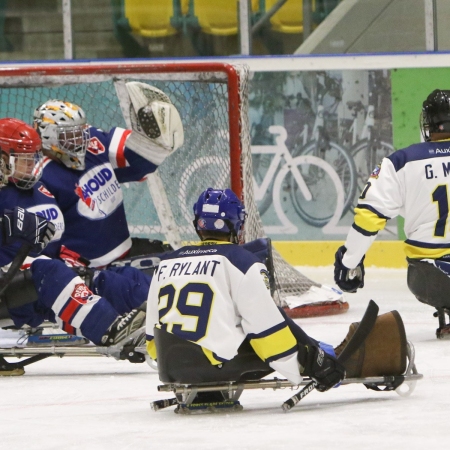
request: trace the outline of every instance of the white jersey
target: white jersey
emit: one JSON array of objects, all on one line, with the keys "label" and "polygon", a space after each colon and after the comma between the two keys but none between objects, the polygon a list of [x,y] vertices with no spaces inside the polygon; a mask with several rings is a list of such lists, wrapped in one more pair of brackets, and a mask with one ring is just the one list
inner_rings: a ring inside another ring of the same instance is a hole
[{"label": "white jersey", "polygon": [[297,359],[297,342],[280,312],[270,296],[267,268],[252,254],[238,245],[221,242],[206,241],[195,246],[184,247],[170,254],[169,259],[163,260],[153,276],[149,292],[147,315],[147,336],[149,353],[154,357],[153,330],[155,326],[201,346],[206,356],[212,364],[219,364],[234,357],[244,339],[248,338],[257,355],[293,382],[297,383],[301,381]]},{"label": "white jersey", "polygon": [[449,205],[450,159],[450,141],[444,141],[419,143],[398,151],[383,160],[381,164],[372,173],[359,199],[355,212],[354,224],[349,232],[345,245],[347,249],[342,261],[346,267],[355,268],[370,246],[379,231],[384,228],[386,221],[399,215],[405,219],[404,230],[407,238],[405,242],[405,252],[407,257],[416,259],[439,258],[450,253],[450,230],[448,220]]}]

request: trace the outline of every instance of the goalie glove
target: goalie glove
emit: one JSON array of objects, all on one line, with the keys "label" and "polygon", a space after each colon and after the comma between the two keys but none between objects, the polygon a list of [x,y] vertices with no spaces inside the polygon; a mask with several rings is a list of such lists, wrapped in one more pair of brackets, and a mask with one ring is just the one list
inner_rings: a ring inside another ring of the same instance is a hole
[{"label": "goalie glove", "polygon": [[55,225],[39,215],[29,212],[19,206],[12,210],[5,210],[1,221],[2,229],[3,243],[8,245],[18,241],[30,244],[32,251],[38,253],[42,251],[52,239],[55,233]]},{"label": "goalie glove", "polygon": [[163,161],[166,156],[180,147],[184,141],[184,131],[180,116],[177,109],[172,103],[170,99],[165,93],[158,89],[145,83],[139,82],[127,82],[126,86],[131,102],[130,111],[130,115],[133,133],[129,136],[126,146],[148,160],[158,165]]},{"label": "goalie glove", "polygon": [[364,277],[365,273],[363,261],[364,261],[364,256],[358,265],[355,269],[350,269],[345,266],[342,261],[344,255],[347,250],[345,246],[340,246],[335,255],[334,272],[334,279],[339,288],[346,292],[353,293],[357,292],[358,288],[364,288]]}]

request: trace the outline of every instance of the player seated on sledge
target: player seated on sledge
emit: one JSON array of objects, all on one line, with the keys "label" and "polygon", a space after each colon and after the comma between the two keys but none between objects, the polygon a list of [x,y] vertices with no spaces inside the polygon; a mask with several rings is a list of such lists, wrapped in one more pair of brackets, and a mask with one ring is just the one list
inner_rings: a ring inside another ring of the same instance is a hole
[{"label": "player seated on sledge", "polygon": [[[306,375],[317,382],[319,391],[326,391],[341,381],[346,375],[353,377],[376,375],[402,374],[406,367],[406,341],[402,320],[396,311],[379,317],[368,346],[362,347],[357,355],[344,367],[335,357],[333,348],[310,337],[276,305],[270,295],[267,268],[256,256],[237,244],[244,229],[245,211],[241,202],[231,190],[209,188],[201,194],[194,207],[194,226],[200,239],[198,244],[181,248],[163,257],[152,278],[147,304],[146,332],[148,352],[153,359],[157,359],[160,380],[166,383],[198,383],[258,379],[276,370],[295,385]],[[339,354],[354,331],[354,323],[346,339],[337,349]],[[197,401],[221,401],[217,397],[205,399],[199,394]],[[384,344],[385,336],[389,336],[389,345]]]},{"label": "player seated on sledge", "polygon": [[25,243],[31,247],[31,251],[38,255],[52,239],[56,239],[60,236],[59,223],[52,223],[42,216],[41,211],[50,210],[54,211],[57,217],[57,205],[52,196],[46,195],[48,191],[39,180],[41,176],[43,156],[41,152],[41,141],[35,130],[24,122],[14,118],[1,118],[0,123],[0,213],[2,214],[0,240],[0,268],[11,263],[21,245]]},{"label": "player seated on sledge", "polygon": [[[17,329],[26,324],[34,327],[39,325],[45,320],[56,321],[67,331],[82,335],[98,345],[114,345],[143,325],[145,312],[136,308],[144,302],[142,293],[135,296],[140,299],[139,304],[125,304],[123,300],[110,302],[99,295],[94,295],[78,275],[61,261],[46,258],[35,260],[31,265],[31,270],[25,270],[16,275],[0,296],[0,326],[14,325]],[[39,180],[42,170],[41,140],[36,131],[24,122],[16,119],[0,119],[0,188],[0,210],[2,214],[0,244],[0,265],[4,266],[12,262],[21,244],[26,243],[30,245],[33,255],[37,256],[53,238],[59,238],[61,229],[41,216],[51,209],[53,221],[60,215],[55,199]],[[6,375],[19,375],[23,373],[22,369]],[[133,287],[135,294],[139,288],[139,279]],[[6,374],[0,367],[0,375]]]},{"label": "player seated on sledge", "polygon": [[423,103],[420,121],[420,126],[424,141],[399,150],[387,157],[375,168],[359,198],[355,211],[355,218],[344,245],[337,250],[335,265],[335,282],[344,292],[355,292],[364,286],[364,256],[377,236],[379,231],[385,227],[387,220],[399,216],[404,217],[405,249],[408,264],[407,281],[409,289],[419,301],[437,309],[435,315],[439,317],[439,327],[436,331],[437,338],[450,337],[450,324],[445,320],[450,311],[450,236],[448,219],[449,203],[448,195],[450,166],[450,90],[434,90]]},{"label": "player seated on sledge", "polygon": [[[149,173],[154,172],[167,156],[179,148],[183,142],[183,129],[178,112],[167,96],[163,92],[144,83],[132,82],[126,84],[130,98],[133,130],[125,130],[117,127],[107,132],[88,125],[84,111],[74,104],[53,99],[45,103],[34,111],[34,125],[42,140],[42,148],[46,158],[40,168],[41,179],[46,184],[36,187],[28,205],[52,220],[57,228],[57,235],[43,253],[51,258],[61,258],[69,265],[88,264],[92,267],[103,266],[125,255],[140,254],[155,250],[153,243],[142,239],[133,239],[133,249],[126,219],[120,183],[140,180]],[[94,314],[86,315],[89,308],[86,301],[83,308],[67,309],[67,305],[59,300],[57,295],[44,289],[48,296],[30,297],[34,301],[23,304],[25,297],[20,300],[11,298],[9,311],[15,325],[19,327],[25,324],[35,327],[41,324],[44,320],[57,321],[64,331],[81,334],[96,343],[101,341],[99,328],[93,333],[91,324],[97,323]],[[130,313],[141,304],[131,299],[129,303],[116,300],[115,296],[108,302],[112,305],[99,322],[104,324],[100,328],[111,323],[111,317]],[[45,207],[44,202],[51,203],[51,207]],[[161,245],[156,244],[157,250],[162,251]],[[89,296],[89,291],[80,290]]]},{"label": "player seated on sledge", "polygon": [[167,95],[155,87],[139,82],[127,82],[126,86],[131,105],[130,109],[132,130],[115,127],[106,132],[89,124],[82,108],[71,102],[55,99],[47,101],[34,111],[34,126],[42,139],[42,148],[45,156],[42,180],[55,197],[65,219],[65,232],[58,244],[49,246],[44,253],[51,257],[60,257],[72,264],[89,263],[89,267],[103,267],[122,257],[149,253],[155,250],[148,240],[130,237],[123,201],[121,183],[142,181],[147,175],[156,171],[166,158],[182,146],[184,138],[183,126],[178,111]]}]

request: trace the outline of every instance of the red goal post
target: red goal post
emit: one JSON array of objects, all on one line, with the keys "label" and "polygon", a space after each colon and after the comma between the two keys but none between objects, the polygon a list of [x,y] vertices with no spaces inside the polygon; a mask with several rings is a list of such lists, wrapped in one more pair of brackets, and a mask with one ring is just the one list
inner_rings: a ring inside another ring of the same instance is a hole
[{"label": "red goal post", "polygon": [[[153,85],[167,94],[180,112],[185,134],[185,144],[165,160],[156,173],[148,176],[146,183],[133,183],[122,185],[128,222],[132,235],[169,241],[175,248],[197,238],[192,225],[192,206],[201,191],[209,187],[230,187],[244,202],[248,215],[245,230],[245,240],[250,241],[265,235],[254,197],[248,106],[249,71],[247,66],[216,62],[136,63],[115,62],[102,64],[70,63],[66,65],[44,64],[37,66],[20,65],[16,67],[0,66],[0,117],[16,117],[31,124],[33,109],[53,97],[78,104],[85,110],[90,124],[106,131],[116,126],[130,128],[130,101],[125,88],[126,81],[141,81]],[[293,298],[299,298],[301,303],[336,300],[339,295],[309,279],[288,264],[274,250],[274,263],[277,286],[275,301],[285,306]]]}]

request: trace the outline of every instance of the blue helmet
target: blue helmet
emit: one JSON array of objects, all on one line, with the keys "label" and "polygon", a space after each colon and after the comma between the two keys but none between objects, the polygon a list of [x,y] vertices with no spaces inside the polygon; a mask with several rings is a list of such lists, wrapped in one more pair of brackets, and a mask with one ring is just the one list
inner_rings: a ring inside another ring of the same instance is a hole
[{"label": "blue helmet", "polygon": [[218,189],[208,188],[206,191],[202,192],[198,200],[193,207],[195,217],[194,226],[197,231],[210,231],[226,233],[230,233],[239,239],[242,232],[243,225],[245,221],[245,209],[241,202],[231,189]]}]

